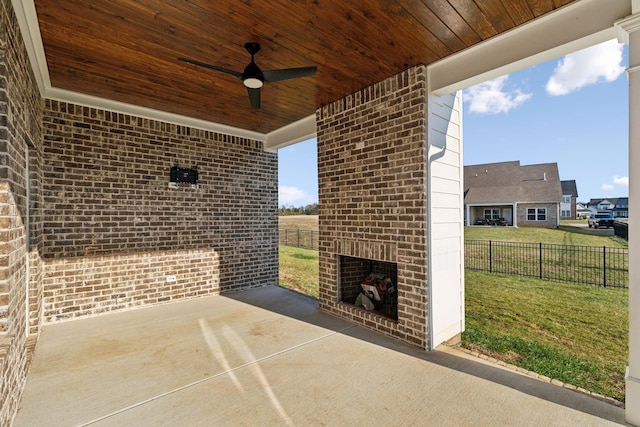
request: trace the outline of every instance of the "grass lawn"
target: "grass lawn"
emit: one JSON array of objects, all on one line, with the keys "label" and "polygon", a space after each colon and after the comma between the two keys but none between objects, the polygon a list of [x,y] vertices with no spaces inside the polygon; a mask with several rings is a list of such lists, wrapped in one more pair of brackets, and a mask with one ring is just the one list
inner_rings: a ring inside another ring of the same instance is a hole
[{"label": "grass lawn", "polygon": [[620,401],[624,400],[624,374],[628,359],[628,291],[624,290],[556,283],[527,278],[467,271],[466,276],[466,330],[463,334],[463,346],[489,355],[512,364]]},{"label": "grass lawn", "polygon": [[279,285],[318,298],[318,277],[319,273],[318,262],[318,251],[293,247],[289,246],[279,245]]},{"label": "grass lawn", "polygon": [[561,225],[561,229],[551,229],[528,227],[522,227],[518,228],[510,227],[465,227],[465,240],[482,240],[541,243],[585,246],[627,247],[627,241],[616,236],[605,235],[601,234],[606,230],[593,230]]}]

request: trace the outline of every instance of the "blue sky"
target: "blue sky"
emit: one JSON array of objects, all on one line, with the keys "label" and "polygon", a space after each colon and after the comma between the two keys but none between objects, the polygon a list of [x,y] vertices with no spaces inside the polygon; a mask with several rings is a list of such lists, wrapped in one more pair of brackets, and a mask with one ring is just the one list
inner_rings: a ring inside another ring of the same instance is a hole
[{"label": "blue sky", "polygon": [[[592,198],[620,197],[628,196],[628,82],[624,71],[628,64],[627,49],[614,40],[463,90],[464,165],[518,160],[523,164],[557,162],[561,180],[576,180],[580,201],[588,202]],[[279,206],[301,206],[318,202],[317,177],[317,141],[313,139],[279,150]]]}]

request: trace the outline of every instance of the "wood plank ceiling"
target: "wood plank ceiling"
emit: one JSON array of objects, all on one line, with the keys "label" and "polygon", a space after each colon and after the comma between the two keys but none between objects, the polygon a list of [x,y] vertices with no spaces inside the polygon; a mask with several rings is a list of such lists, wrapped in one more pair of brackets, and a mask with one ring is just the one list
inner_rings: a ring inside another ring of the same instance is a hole
[{"label": "wood plank ceiling", "polygon": [[[262,133],[267,133],[314,113],[317,108],[419,64],[428,64],[502,33],[568,4],[576,0],[361,0],[350,2],[342,0],[243,0],[101,0],[34,0],[52,87],[58,88],[187,116]],[[177,57],[187,57],[241,72],[251,59],[243,46],[248,41],[258,42],[263,47],[254,60],[264,70],[316,65],[319,70],[315,76],[264,84],[262,91],[262,107],[258,110],[250,108],[246,89],[239,79],[220,72],[177,61]]]}]

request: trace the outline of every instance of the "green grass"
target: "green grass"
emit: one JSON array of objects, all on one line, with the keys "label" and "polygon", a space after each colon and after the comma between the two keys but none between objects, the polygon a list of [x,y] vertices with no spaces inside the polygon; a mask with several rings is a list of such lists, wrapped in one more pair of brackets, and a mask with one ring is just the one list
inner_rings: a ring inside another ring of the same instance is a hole
[{"label": "green grass", "polygon": [[606,230],[599,230],[581,229],[567,225],[565,226],[561,225],[561,229],[551,229],[527,227],[513,228],[515,227],[465,227],[465,240],[486,240],[501,241],[542,243],[584,246],[627,247],[627,241],[616,236],[610,236],[601,234]]},{"label": "green grass", "polygon": [[588,223],[587,220],[588,219],[561,219],[560,221],[560,225],[569,225],[582,224],[586,225]]},{"label": "green grass", "polygon": [[318,251],[293,247],[289,246],[279,245],[279,285],[318,298]]},{"label": "green grass", "polygon": [[533,279],[476,272],[467,272],[465,292],[466,314],[466,330],[463,334],[463,345],[512,364],[620,401],[624,401],[624,374],[628,356],[628,292],[624,290],[555,283]]}]

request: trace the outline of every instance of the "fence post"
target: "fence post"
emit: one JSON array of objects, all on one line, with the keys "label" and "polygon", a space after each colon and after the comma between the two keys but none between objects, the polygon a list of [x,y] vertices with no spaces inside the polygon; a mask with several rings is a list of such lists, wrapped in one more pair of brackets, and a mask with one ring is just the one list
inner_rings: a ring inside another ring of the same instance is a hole
[{"label": "fence post", "polygon": [[606,246],[603,246],[603,287],[607,287],[606,278],[606,266],[607,268],[606,259]]},{"label": "fence post", "polygon": [[539,245],[539,278],[542,279],[543,275],[543,270],[542,272],[543,266],[542,247],[542,242],[540,242]]},{"label": "fence post", "polygon": [[489,272],[492,273],[492,242],[490,239],[489,244]]}]

